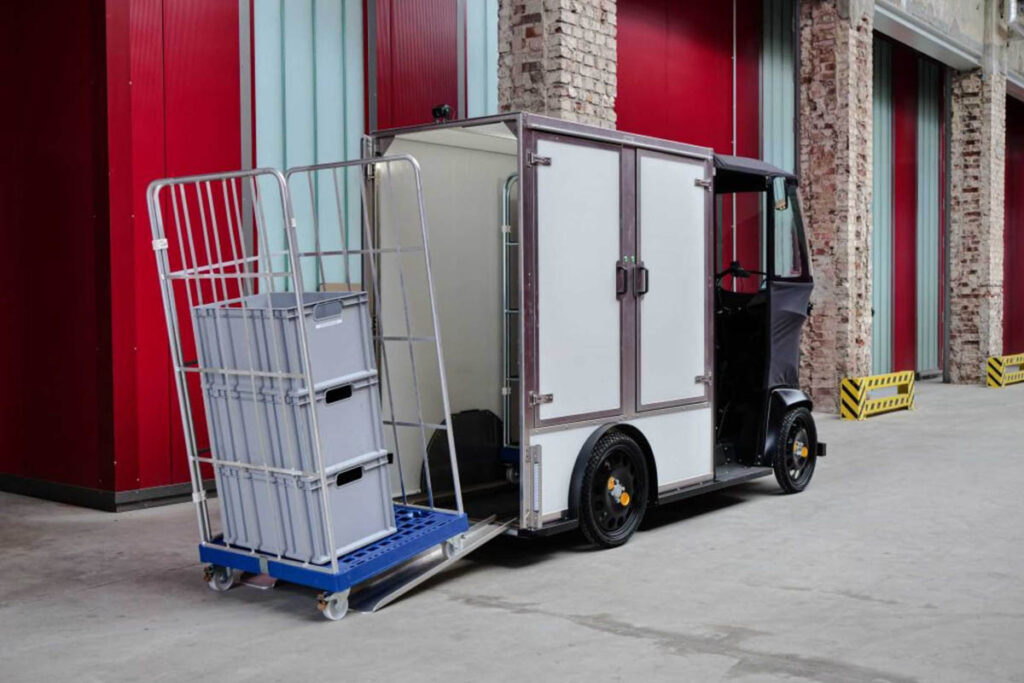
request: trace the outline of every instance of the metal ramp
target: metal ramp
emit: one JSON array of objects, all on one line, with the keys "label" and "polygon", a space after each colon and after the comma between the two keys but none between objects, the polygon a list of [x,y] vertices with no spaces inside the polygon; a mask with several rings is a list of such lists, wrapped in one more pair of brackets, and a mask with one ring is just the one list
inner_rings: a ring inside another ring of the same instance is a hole
[{"label": "metal ramp", "polygon": [[349,608],[361,612],[372,613],[395,601],[442,572],[460,560],[502,534],[514,523],[514,517],[499,521],[493,516],[475,524],[462,535],[420,555],[390,572],[381,575],[354,590],[349,599]]}]

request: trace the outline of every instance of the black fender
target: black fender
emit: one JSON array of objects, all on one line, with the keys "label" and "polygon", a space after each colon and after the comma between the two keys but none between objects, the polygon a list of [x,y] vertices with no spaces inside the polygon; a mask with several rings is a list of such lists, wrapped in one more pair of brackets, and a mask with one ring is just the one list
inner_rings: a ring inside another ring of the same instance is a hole
[{"label": "black fender", "polygon": [[599,440],[606,434],[612,431],[620,431],[630,436],[639,444],[645,455],[648,465],[649,483],[648,488],[650,492],[649,505],[655,504],[657,495],[657,477],[656,466],[650,445],[640,430],[630,424],[616,423],[607,423],[597,428],[586,440],[577,456],[571,478],[568,499],[568,519],[577,519],[579,511],[579,502],[581,487],[587,464],[593,449]]},{"label": "black fender", "polygon": [[759,455],[758,464],[764,466],[771,466],[777,432],[785,415],[790,409],[798,407],[805,407],[809,410],[813,410],[813,404],[810,398],[801,390],[792,388],[776,388],[771,391],[768,400],[763,449]]}]

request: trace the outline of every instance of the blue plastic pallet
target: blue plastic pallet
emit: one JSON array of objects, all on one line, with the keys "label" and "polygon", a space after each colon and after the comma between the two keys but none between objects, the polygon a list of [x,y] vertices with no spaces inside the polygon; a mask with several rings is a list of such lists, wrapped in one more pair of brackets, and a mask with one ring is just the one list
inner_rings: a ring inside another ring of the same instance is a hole
[{"label": "blue plastic pallet", "polygon": [[469,526],[467,515],[462,514],[395,505],[396,533],[339,558],[337,573],[330,573],[329,564],[304,567],[279,561],[276,556],[240,549],[230,548],[219,539],[199,546],[200,561],[252,573],[264,573],[284,581],[316,588],[330,592],[339,592],[383,573],[429,549],[467,530]]}]

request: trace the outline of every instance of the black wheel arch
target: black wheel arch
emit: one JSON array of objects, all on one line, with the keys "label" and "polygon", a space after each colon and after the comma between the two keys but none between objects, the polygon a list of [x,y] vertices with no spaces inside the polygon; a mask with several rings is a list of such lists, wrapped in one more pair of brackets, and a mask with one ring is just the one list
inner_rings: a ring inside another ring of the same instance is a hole
[{"label": "black wheel arch", "polygon": [[772,454],[774,453],[776,436],[786,413],[793,408],[806,407],[809,411],[813,411],[813,402],[802,390],[791,388],[776,388],[770,392],[766,414],[766,419],[762,451],[758,455],[758,464],[764,466],[772,466]]},{"label": "black wheel arch", "polygon": [[621,423],[607,423],[597,428],[588,438],[581,448],[576,460],[571,478],[568,499],[568,519],[578,519],[579,512],[580,491],[588,460],[594,448],[600,439],[608,433],[617,432],[624,434],[630,437],[640,446],[646,461],[648,472],[649,505],[655,504],[657,500],[657,471],[652,449],[648,441],[641,431],[632,425]]}]

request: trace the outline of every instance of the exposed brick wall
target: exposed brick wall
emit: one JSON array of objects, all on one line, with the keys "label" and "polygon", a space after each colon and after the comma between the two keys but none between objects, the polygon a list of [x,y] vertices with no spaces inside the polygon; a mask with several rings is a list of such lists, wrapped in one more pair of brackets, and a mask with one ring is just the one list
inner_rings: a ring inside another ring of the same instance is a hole
[{"label": "exposed brick wall", "polygon": [[803,204],[815,276],[814,310],[804,333],[800,381],[821,411],[836,411],[838,384],[842,376],[858,376],[870,373],[871,309],[870,253],[872,185],[872,12],[835,0],[805,0],[800,3],[800,118],[799,149]]},{"label": "exposed brick wall", "polygon": [[949,322],[950,344],[949,373],[951,381],[963,383],[982,382],[985,358],[1002,353],[1005,141],[1006,78],[1000,73],[985,74],[980,69],[953,75],[951,113],[951,159],[949,240],[950,244],[950,318]]},{"label": "exposed brick wall", "polygon": [[499,107],[501,111],[528,111],[609,128],[615,128],[616,68],[616,0],[499,0]]}]

